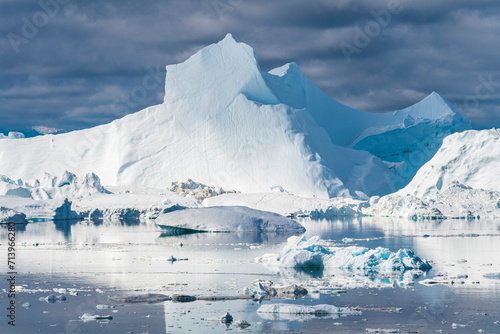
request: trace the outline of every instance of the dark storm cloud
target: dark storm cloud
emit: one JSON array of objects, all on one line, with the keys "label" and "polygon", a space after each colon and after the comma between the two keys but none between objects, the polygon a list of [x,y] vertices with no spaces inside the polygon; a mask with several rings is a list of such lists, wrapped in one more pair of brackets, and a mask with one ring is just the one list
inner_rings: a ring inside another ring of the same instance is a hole
[{"label": "dark storm cloud", "polygon": [[[315,1],[283,0],[267,1],[245,0],[186,1],[182,0],[163,1],[151,0],[142,1],[54,0],[31,1],[21,0],[2,0],[0,7],[0,130],[25,130],[38,125],[69,130],[102,124],[162,101],[164,66],[184,60],[204,46],[219,41],[228,32],[255,48],[264,71],[291,61],[297,62],[308,77],[330,96],[346,104],[364,110],[378,112],[407,107],[435,90],[456,105],[472,120],[475,128],[500,127],[500,71],[498,67],[500,30],[500,5],[495,1],[403,1],[391,0],[369,1],[363,0]],[[131,96],[149,75],[154,81],[154,88],[146,90],[146,94]],[[25,38],[26,24],[39,24],[36,32]],[[13,34],[22,38],[12,40]]]}]

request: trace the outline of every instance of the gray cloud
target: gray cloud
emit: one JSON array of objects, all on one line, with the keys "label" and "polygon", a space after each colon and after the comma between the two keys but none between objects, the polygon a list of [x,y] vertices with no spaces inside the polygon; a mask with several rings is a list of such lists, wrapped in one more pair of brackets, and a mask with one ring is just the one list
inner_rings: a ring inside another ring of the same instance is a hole
[{"label": "gray cloud", "polygon": [[[160,78],[165,65],[182,61],[204,46],[219,41],[228,32],[256,49],[263,71],[291,61],[297,62],[309,78],[330,96],[348,105],[367,111],[379,112],[403,108],[416,102],[434,90],[459,107],[477,128],[500,127],[500,70],[497,65],[500,58],[500,5],[495,1],[448,0],[444,1],[401,1],[397,13],[390,14],[390,22],[377,23],[377,13],[383,15],[390,8],[388,4],[397,0],[380,1],[352,0],[306,2],[297,0],[225,0],[203,1],[185,0],[156,1],[41,0],[46,4],[57,4],[44,22],[40,2],[25,0],[3,0],[0,16],[0,129],[5,130],[26,130],[36,125],[71,130],[102,124],[162,101],[164,83],[160,81],[142,97],[124,102],[147,75],[160,69]],[[38,19],[41,25],[35,35],[11,45],[8,36],[23,36],[23,26]],[[350,63],[345,56],[347,45],[357,50],[349,55]],[[360,44],[360,32],[371,35]]]}]

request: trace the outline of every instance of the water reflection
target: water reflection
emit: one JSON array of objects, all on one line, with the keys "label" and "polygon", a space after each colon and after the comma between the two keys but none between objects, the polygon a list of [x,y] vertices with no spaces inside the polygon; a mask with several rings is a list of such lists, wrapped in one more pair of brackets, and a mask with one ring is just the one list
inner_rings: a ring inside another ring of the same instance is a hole
[{"label": "water reflection", "polygon": [[232,244],[281,244],[286,242],[291,235],[289,234],[262,232],[229,232],[217,233],[205,232],[201,233],[197,232],[185,233],[180,234],[176,233],[171,233],[162,230],[158,240],[162,243],[170,243],[174,240],[181,240],[188,241],[195,240],[198,242],[217,244],[221,243]]},{"label": "water reflection", "polygon": [[[289,270],[271,271],[253,260],[267,253],[278,253],[284,245],[288,236],[259,233],[208,233],[177,236],[166,236],[153,222],[139,223],[135,220],[115,222],[104,220],[92,221],[41,221],[17,226],[17,237],[20,275],[28,285],[44,279],[49,289],[62,286],[59,277],[93,286],[91,292],[97,288],[118,290],[125,295],[137,290],[144,292],[233,295],[238,294],[255,279],[270,279],[278,285],[287,285],[306,280],[311,293],[301,303],[329,303],[334,305],[383,304],[405,307],[404,315],[386,315],[384,324],[405,323],[418,306],[441,305],[444,292],[452,291],[455,297],[446,310],[446,321],[477,321],[477,313],[487,313],[499,320],[498,307],[500,260],[500,221],[474,220],[415,221],[399,219],[365,217],[330,220],[300,219],[306,230],[306,237],[317,235],[339,246],[356,245],[372,248],[380,246],[388,248],[393,252],[401,248],[412,248],[417,256],[431,260],[434,268],[423,276],[432,277],[440,273],[453,277],[465,277],[463,285],[426,287],[416,283],[409,289],[398,289],[402,285],[420,280],[410,271],[399,277],[377,276],[365,271],[353,272],[306,273]],[[187,305],[168,303],[160,306],[162,314],[161,324],[168,331],[225,331],[224,327],[200,319],[220,316],[228,311],[252,323],[252,331],[298,330],[306,333],[308,324],[290,320],[279,322],[263,322],[256,312],[258,305],[247,301],[232,301],[220,303],[211,303],[199,301]],[[63,311],[57,314],[59,318],[51,318],[52,312],[43,316],[54,323],[69,323],[79,310]],[[360,286],[367,287],[397,287],[393,289],[376,289],[371,296],[363,289],[349,290]],[[442,329],[442,318],[434,317],[429,328]],[[5,244],[7,237],[7,226],[0,226],[0,243]],[[381,314],[367,314],[362,315],[373,323]],[[494,333],[493,320],[480,324]],[[185,261],[168,262],[170,256],[189,259]],[[346,326],[357,329],[355,322],[343,320]],[[346,289],[348,293],[336,295],[335,290]],[[69,309],[79,305],[67,303]],[[121,318],[126,319],[137,320],[128,315]],[[145,317],[151,309],[143,311]],[[70,311],[73,317],[65,316]],[[47,332],[52,330],[47,323]],[[29,302],[36,307],[35,300]]]}]

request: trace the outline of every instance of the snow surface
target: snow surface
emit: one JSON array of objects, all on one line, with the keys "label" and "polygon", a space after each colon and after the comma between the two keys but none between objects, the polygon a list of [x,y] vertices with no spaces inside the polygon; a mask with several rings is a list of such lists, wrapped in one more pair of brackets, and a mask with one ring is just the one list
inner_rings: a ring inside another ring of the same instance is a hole
[{"label": "snow surface", "polygon": [[413,251],[406,249],[401,249],[394,253],[385,248],[379,247],[372,249],[357,246],[341,247],[329,247],[323,246],[318,235],[307,240],[304,235],[301,237],[290,237],[287,244],[279,254],[267,254],[255,260],[272,266],[310,271],[313,271],[334,269],[339,268],[347,270],[370,270],[370,272],[385,273],[389,274],[394,273],[402,273],[408,270],[427,270],[431,268],[428,262],[414,255]]},{"label": "snow surface", "polygon": [[[261,71],[254,50],[246,44],[236,42],[230,34],[221,41],[204,48],[181,64],[167,66],[164,103],[94,128],[62,134],[12,140],[0,140],[0,160],[6,162],[0,165],[0,172],[12,178],[29,180],[41,177],[41,171],[60,176],[66,170],[78,175],[97,173],[105,186],[134,185],[167,189],[172,182],[191,179],[204,184],[245,192],[263,192],[277,185],[294,194],[305,197],[315,196],[325,198],[340,196],[367,198],[372,195],[384,195],[405,186],[418,164],[423,164],[445,134],[471,127],[454,108],[436,94],[405,110],[383,114],[366,113],[352,109],[329,98],[303,76],[296,64],[288,64],[267,74]],[[420,163],[413,163],[413,156],[394,158],[399,164],[387,164],[375,155],[379,155],[384,159],[406,149],[421,157]],[[425,145],[415,147],[415,141],[421,141]],[[393,148],[395,138],[399,147]],[[401,137],[399,132],[411,134]]]},{"label": "snow surface", "polygon": [[183,229],[195,231],[218,232],[235,232],[239,231],[258,232],[270,232],[299,234],[305,232],[305,228],[295,221],[274,213],[251,209],[246,207],[238,206],[228,206],[224,207],[217,207],[188,209],[162,214],[155,221],[157,225],[167,228]]}]

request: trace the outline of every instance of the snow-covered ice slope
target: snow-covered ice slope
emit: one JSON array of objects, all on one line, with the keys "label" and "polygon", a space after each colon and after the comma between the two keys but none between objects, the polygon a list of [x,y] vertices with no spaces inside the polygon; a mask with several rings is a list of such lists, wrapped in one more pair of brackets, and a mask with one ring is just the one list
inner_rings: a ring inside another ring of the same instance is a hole
[{"label": "snow-covered ice slope", "polygon": [[[392,192],[405,185],[407,176],[401,172],[403,166],[396,172],[379,158],[363,150],[374,151],[371,145],[381,138],[390,138],[383,153],[372,151],[385,159],[396,139],[400,144],[398,150],[406,150],[405,145],[414,145],[415,139],[432,141],[438,128],[451,132],[467,127],[468,123],[459,116],[450,105],[434,94],[416,106],[395,113],[381,114],[364,113],[345,106],[329,98],[305,78],[295,64],[289,64],[268,73],[261,72],[254,50],[246,44],[236,42],[230,34],[222,41],[204,48],[181,64],[167,66],[164,103],[127,116],[106,125],[70,133],[22,139],[0,141],[0,160],[0,172],[12,178],[32,179],[39,178],[41,171],[60,176],[66,170],[79,175],[93,172],[100,176],[105,186],[127,185],[166,188],[174,181],[192,179],[201,183],[244,192],[263,192],[274,186],[280,186],[295,195],[319,197],[381,195]],[[398,133],[403,128],[414,134],[400,139]],[[410,150],[427,150],[423,148],[410,146]],[[428,155],[423,154],[422,164]]]},{"label": "snow-covered ice slope", "polygon": [[500,131],[496,129],[478,131],[472,130],[451,135],[445,138],[442,146],[433,158],[420,169],[414,178],[404,189],[400,190],[397,194],[409,194],[423,198],[449,188],[456,182],[472,188],[490,190],[500,192]]}]

